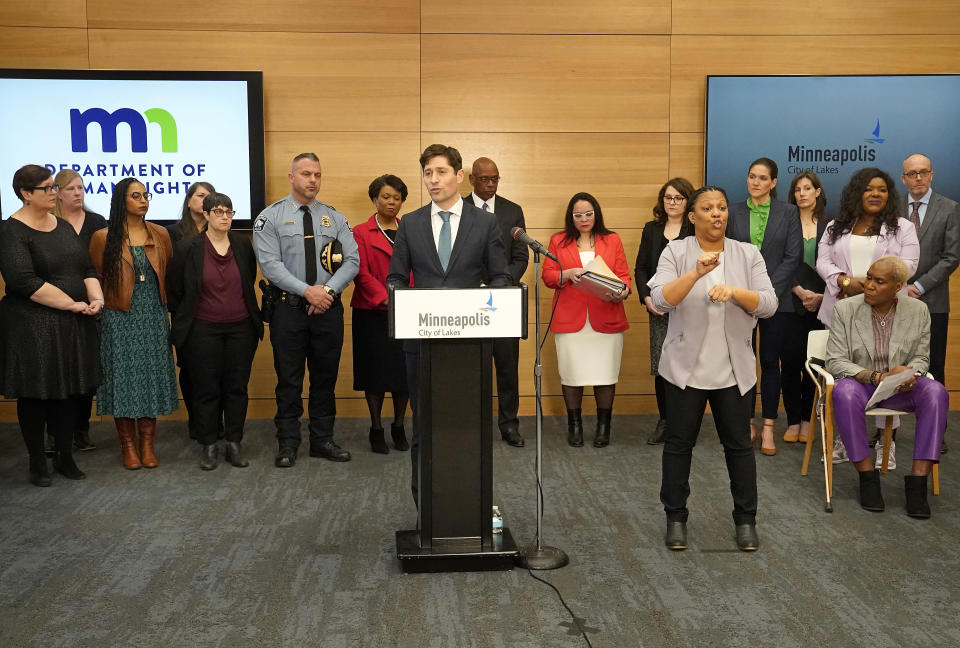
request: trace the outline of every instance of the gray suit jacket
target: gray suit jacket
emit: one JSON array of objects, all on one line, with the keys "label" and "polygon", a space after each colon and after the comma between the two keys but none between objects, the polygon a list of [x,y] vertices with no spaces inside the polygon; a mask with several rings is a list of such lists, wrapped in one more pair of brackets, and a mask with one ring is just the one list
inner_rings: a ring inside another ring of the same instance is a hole
[{"label": "gray suit jacket", "polygon": [[[920,299],[927,305],[931,313],[946,313],[950,311],[949,298],[949,276],[960,263],[960,204],[933,191],[918,233],[920,248],[920,256],[917,270],[908,283],[919,282],[925,291]],[[901,202],[901,215],[909,219],[911,198],[908,193]]]},{"label": "gray suit jacket", "polygon": [[[832,319],[826,352],[826,369],[837,379],[852,377],[864,370],[873,371],[876,346],[873,328],[871,307],[864,302],[863,294],[837,301]],[[900,295],[893,321],[887,367],[912,366],[917,372],[927,373],[929,365],[930,324],[931,320],[927,307],[919,300]]]},{"label": "gray suit jacket", "polygon": [[[803,258],[803,247],[802,230],[796,206],[772,198],[770,211],[760,252],[766,264],[767,271],[779,301],[778,312],[794,312],[794,306],[791,294],[794,274]],[[727,238],[750,244],[750,213],[745,200],[729,204]]]},{"label": "gray suit jacket", "polygon": [[[677,387],[685,389],[701,352],[709,353],[709,349],[702,349],[708,321],[706,307],[709,300],[705,281],[698,281],[684,299],[674,307],[663,298],[663,287],[683,274],[695,268],[698,258],[702,252],[695,235],[684,239],[671,241],[660,256],[656,274],[648,281],[654,306],[659,310],[670,313],[667,335],[663,344],[658,373]],[[725,304],[725,333],[732,367],[741,395],[754,388],[756,381],[756,360],[752,346],[752,334],[757,318],[771,317],[777,310],[777,300],[761,254],[752,244],[739,242],[726,238],[724,245],[724,283],[758,292],[760,299],[756,311],[748,312],[731,300]]]}]

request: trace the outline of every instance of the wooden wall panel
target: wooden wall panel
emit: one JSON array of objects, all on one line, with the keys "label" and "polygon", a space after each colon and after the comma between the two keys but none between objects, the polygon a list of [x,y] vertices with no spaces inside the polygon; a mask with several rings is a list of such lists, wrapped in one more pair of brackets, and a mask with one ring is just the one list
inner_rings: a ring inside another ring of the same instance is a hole
[{"label": "wooden wall panel", "polygon": [[704,137],[702,133],[691,133],[675,132],[670,134],[669,171],[668,177],[683,177],[687,179],[696,187],[702,186],[704,177]]},{"label": "wooden wall panel", "polygon": [[653,36],[546,36],[452,35],[423,35],[422,40],[422,128],[426,131],[532,132],[666,132],[669,80],[669,38]]},{"label": "wooden wall panel", "polygon": [[75,0],[32,0],[28,2],[17,0],[7,0],[0,3],[0,25],[7,26],[66,27],[75,27],[86,28],[87,24],[86,3]]},{"label": "wooden wall panel", "polygon": [[417,131],[419,127],[418,83],[419,69],[419,42],[418,36],[357,34],[313,34],[234,32],[198,32],[131,30],[90,30],[91,68],[106,68],[212,70],[264,70],[265,125],[266,131]]},{"label": "wooden wall panel", "polygon": [[570,197],[580,191],[589,192],[597,198],[603,210],[605,223],[612,229],[641,228],[649,218],[660,187],[667,178],[668,161],[667,156],[668,135],[658,133],[487,133],[425,132],[422,136],[423,145],[439,141],[457,147],[464,159],[465,173],[460,194],[468,194],[471,190],[468,179],[470,165],[476,157],[487,156],[497,163],[501,176],[500,193],[523,206],[527,228],[544,228],[550,232],[563,229],[563,216]]},{"label": "wooden wall panel", "polygon": [[812,0],[805,2],[790,0],[776,0],[760,3],[749,0],[672,0],[673,34],[737,34],[820,35],[835,34],[864,36],[873,39],[875,34],[960,34],[960,14],[955,0],[928,0],[920,6],[895,0]]},{"label": "wooden wall panel", "polygon": [[207,0],[203,2],[188,0],[165,0],[161,11],[156,11],[156,3],[152,0],[87,0],[90,28],[139,29],[144,27],[144,17],[149,16],[148,24],[151,29],[239,31],[411,33],[419,32],[419,2],[415,0],[274,0],[270,3],[259,0]]},{"label": "wooden wall panel", "polygon": [[88,65],[88,47],[86,30],[70,28],[14,27],[0,27],[0,67],[19,68],[39,68],[87,69]]},{"label": "wooden wall panel", "polygon": [[422,32],[428,33],[574,34],[666,34],[670,32],[670,0],[611,0],[595,4],[586,10],[582,0],[491,0],[480,5],[469,3],[454,3],[447,0],[422,0]]},{"label": "wooden wall panel", "polygon": [[956,72],[956,62],[960,53],[960,44],[954,36],[885,35],[868,38],[854,38],[838,36],[674,36],[671,41],[670,132],[703,132],[704,126],[706,76],[724,74],[762,75],[767,74],[915,74]]}]

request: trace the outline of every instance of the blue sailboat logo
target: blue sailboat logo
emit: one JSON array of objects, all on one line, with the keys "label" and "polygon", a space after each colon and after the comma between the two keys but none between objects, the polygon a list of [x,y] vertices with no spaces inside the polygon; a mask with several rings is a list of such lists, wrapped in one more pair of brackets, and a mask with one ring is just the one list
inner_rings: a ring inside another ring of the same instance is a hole
[{"label": "blue sailboat logo", "polygon": [[498,309],[493,306],[493,298],[492,291],[490,291],[488,301],[487,299],[486,306],[479,310],[492,312]]},{"label": "blue sailboat logo", "polygon": [[884,142],[885,140],[884,138],[880,138],[880,128],[879,119],[877,119],[876,125],[872,133],[873,137],[871,138],[867,138],[863,141],[879,144]]}]

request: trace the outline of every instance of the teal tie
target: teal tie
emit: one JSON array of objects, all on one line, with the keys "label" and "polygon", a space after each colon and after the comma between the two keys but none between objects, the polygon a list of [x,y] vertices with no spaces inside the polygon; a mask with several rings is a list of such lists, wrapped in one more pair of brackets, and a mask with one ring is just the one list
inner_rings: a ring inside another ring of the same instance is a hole
[{"label": "teal tie", "polygon": [[446,271],[448,266],[451,254],[451,233],[450,218],[453,213],[446,211],[438,211],[439,215],[443,222],[439,235],[438,250],[438,255],[444,271]]}]

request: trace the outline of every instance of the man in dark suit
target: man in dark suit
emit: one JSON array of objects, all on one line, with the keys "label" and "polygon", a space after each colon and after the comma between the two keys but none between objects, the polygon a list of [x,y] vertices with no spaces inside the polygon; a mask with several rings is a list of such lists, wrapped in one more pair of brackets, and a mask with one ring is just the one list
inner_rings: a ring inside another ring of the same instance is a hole
[{"label": "man in dark suit", "polygon": [[[495,216],[465,202],[458,193],[459,185],[463,178],[462,158],[455,148],[433,143],[419,156],[425,184],[432,202],[402,217],[397,234],[387,284],[397,286],[409,286],[411,271],[414,285],[419,288],[475,288],[485,284],[494,287],[511,286],[511,278],[506,269],[504,247]],[[416,409],[419,384],[418,378],[419,342],[414,340],[405,342],[404,348],[411,402],[414,412],[414,430],[411,445],[412,478],[411,485],[415,503],[418,499],[420,431]]]},{"label": "man in dark suit", "polygon": [[944,383],[944,373],[949,316],[949,278],[960,262],[960,207],[958,203],[933,191],[931,187],[934,174],[931,159],[921,154],[912,154],[904,160],[901,179],[908,191],[901,204],[901,214],[913,222],[920,242],[920,258],[916,273],[909,279],[907,288],[909,296],[919,299],[927,305],[931,316],[930,361],[929,371],[937,381]]},{"label": "man in dark suit", "polygon": [[[528,265],[529,251],[527,245],[513,240],[511,232],[514,227],[525,228],[523,210],[519,205],[497,194],[498,185],[500,177],[498,168],[494,161],[484,156],[474,161],[469,179],[474,192],[464,197],[465,201],[486,212],[493,212],[496,218],[504,244],[505,262],[513,284],[518,285]],[[524,447],[524,440],[519,431],[518,411],[519,407],[518,367],[519,351],[519,338],[495,338],[493,342],[493,355],[496,374],[498,401],[498,426],[503,440],[513,447]]]}]

